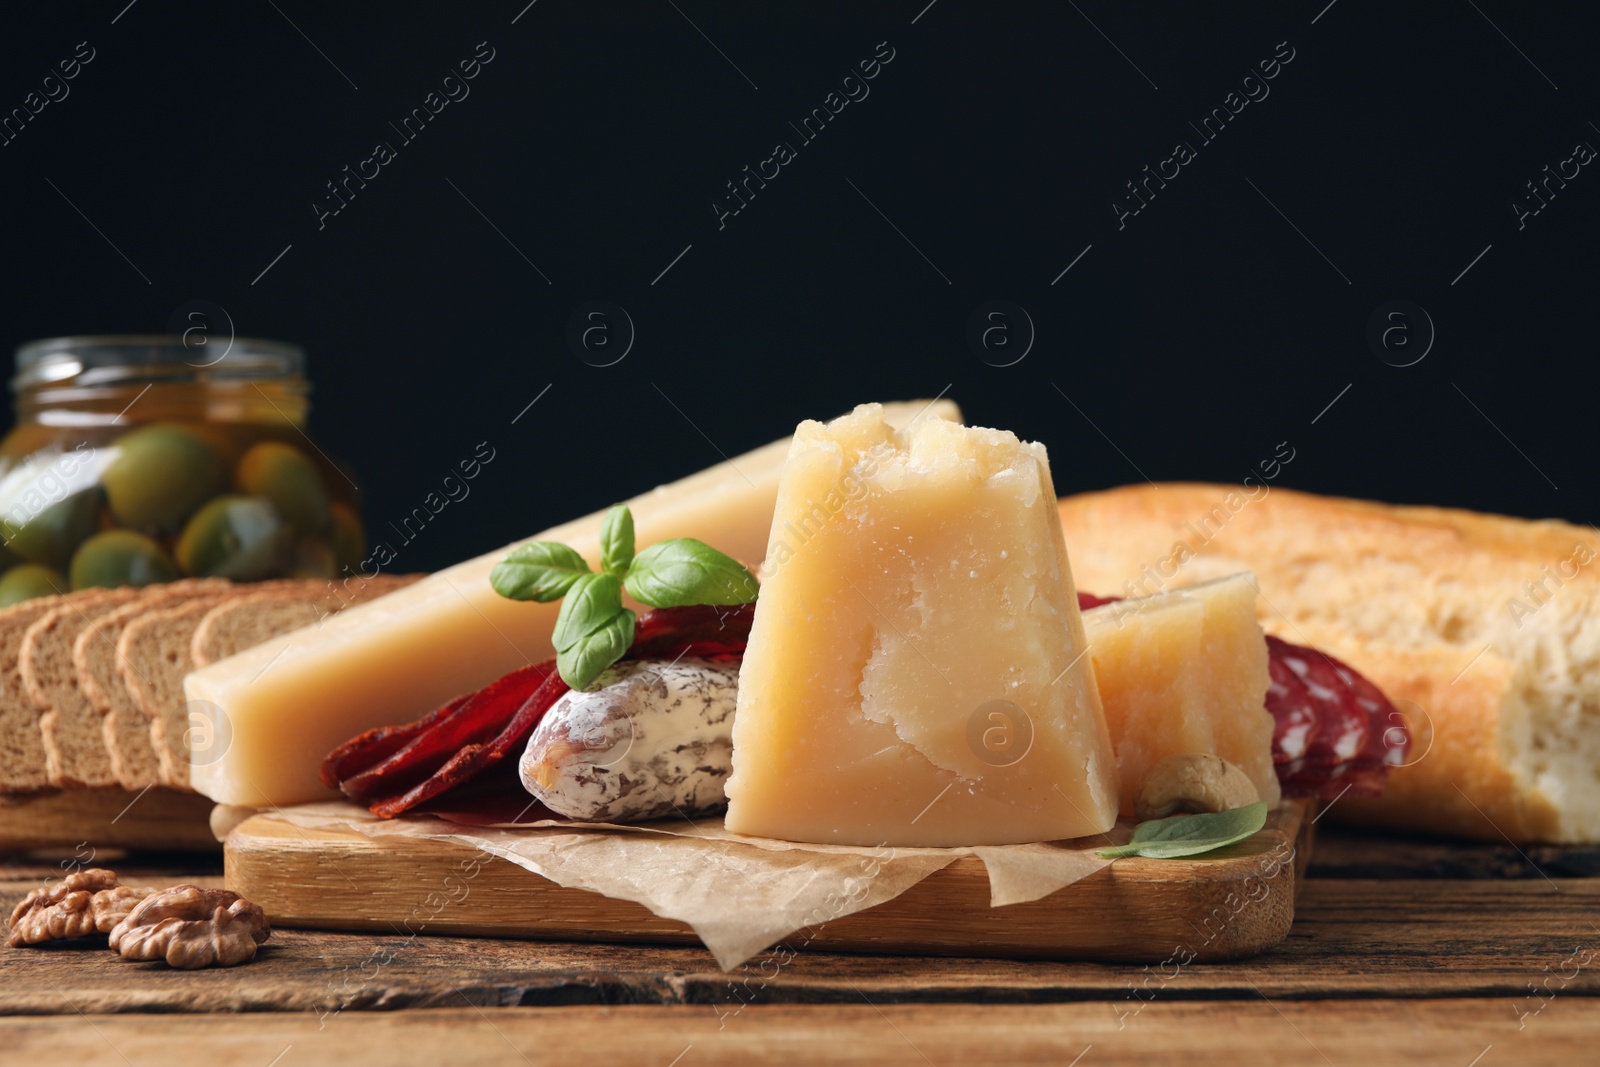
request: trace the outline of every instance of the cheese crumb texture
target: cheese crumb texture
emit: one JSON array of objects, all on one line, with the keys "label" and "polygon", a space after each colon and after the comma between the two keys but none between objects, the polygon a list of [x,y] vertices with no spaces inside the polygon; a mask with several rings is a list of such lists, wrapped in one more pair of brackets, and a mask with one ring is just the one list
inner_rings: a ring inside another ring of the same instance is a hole
[{"label": "cheese crumb texture", "polygon": [[1045,449],[1002,431],[968,427],[930,414],[897,431],[875,405],[865,405],[829,424],[801,423],[783,470],[751,638],[741,671],[727,827],[733,832],[803,841],[860,845],[955,846],[1065,839],[1103,832],[1114,823],[1117,804],[1115,767],[1072,582]]}]

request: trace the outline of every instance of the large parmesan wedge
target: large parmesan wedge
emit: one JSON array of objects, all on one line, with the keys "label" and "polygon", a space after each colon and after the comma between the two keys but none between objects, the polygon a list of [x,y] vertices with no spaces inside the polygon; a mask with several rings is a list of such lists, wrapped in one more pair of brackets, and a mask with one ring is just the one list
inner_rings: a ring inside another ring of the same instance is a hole
[{"label": "large parmesan wedge", "polygon": [[783,473],[753,629],[740,676],[727,828],[740,834],[849,845],[961,846],[1065,839],[1104,832],[1114,823],[1117,807],[1115,766],[1087,651],[1044,447],[932,416],[897,430],[873,404],[829,424],[801,423]]},{"label": "large parmesan wedge", "polygon": [[[490,571],[515,545],[463,562],[377,600],[344,610],[314,627],[284,635],[190,674],[185,682],[190,714],[205,717],[214,739],[204,760],[196,758],[190,774],[193,788],[220,803],[260,807],[324,799],[330,794],[318,779],[318,768],[328,750],[368,728],[412,720],[517,668],[553,656],[550,638],[559,604],[516,602],[498,596],[489,585]],[[758,560],[767,543],[781,467],[790,445],[787,438],[627,501],[634,516],[638,546],[676,537],[696,537],[739,559]],[[531,537],[567,543],[598,567],[601,511]],[[886,406],[886,416],[903,423],[922,411],[959,419],[954,403],[914,401]]]},{"label": "large parmesan wedge", "polygon": [[1240,574],[1152,596],[1104,605],[1082,614],[1098,686],[1119,768],[1121,812],[1132,815],[1139,786],[1148,768],[1169,754],[1204,753],[1216,755],[1242,768],[1264,801],[1277,802],[1280,792],[1272,758],[1273,718],[1264,706],[1269,680],[1266,642],[1256,614],[1257,593],[1252,575]]}]

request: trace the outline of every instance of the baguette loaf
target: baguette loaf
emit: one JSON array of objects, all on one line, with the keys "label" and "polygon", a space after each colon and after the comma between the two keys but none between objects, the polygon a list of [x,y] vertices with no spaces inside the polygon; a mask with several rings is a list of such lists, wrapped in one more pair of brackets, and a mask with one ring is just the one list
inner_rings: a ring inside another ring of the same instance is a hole
[{"label": "baguette loaf", "polygon": [[1342,820],[1483,839],[1567,843],[1600,841],[1600,565],[1600,537],[1594,529],[1554,520],[1534,521],[1439,508],[1390,506],[1258,486],[1142,485],[1063,498],[1060,508],[1077,587],[1101,595],[1139,596],[1249,569],[1259,577],[1261,624],[1283,640],[1320,647],[1364,673],[1391,696],[1415,737],[1407,765],[1396,770],[1383,798],[1338,800],[1329,815]]}]

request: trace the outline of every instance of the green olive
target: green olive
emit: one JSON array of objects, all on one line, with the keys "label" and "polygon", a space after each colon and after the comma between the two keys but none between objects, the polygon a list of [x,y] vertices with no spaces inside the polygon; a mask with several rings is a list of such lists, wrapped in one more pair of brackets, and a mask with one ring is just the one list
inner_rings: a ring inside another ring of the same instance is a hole
[{"label": "green olive", "polygon": [[9,548],[20,558],[58,569],[68,563],[74,551],[98,526],[101,497],[100,488],[94,487],[73,494],[45,508],[11,533]]},{"label": "green olive", "polygon": [[68,589],[67,578],[54,568],[34,563],[27,563],[10,567],[0,578],[0,609],[35,597],[64,592]]},{"label": "green olive", "polygon": [[112,444],[119,454],[102,476],[111,512],[120,524],[137,530],[160,532],[176,530],[204,502],[223,488],[225,473],[220,457],[201,436],[186,428],[171,423],[156,423],[130,431]]},{"label": "green olive", "polygon": [[142,586],[174,580],[180,575],[171,559],[154,540],[131,530],[111,530],[96,534],[82,543],[72,557],[70,569],[72,589],[94,587]]},{"label": "green olive", "polygon": [[224,423],[212,423],[196,421],[186,421],[173,424],[194,434],[208,444],[219,458],[225,472],[234,468],[244,450],[244,443],[238,440],[234,432],[236,426]]},{"label": "green olive", "polygon": [[282,573],[289,555],[292,534],[269,500],[225,494],[205,504],[191,518],[177,541],[176,556],[179,564],[188,575],[225,577],[240,581],[256,580]]},{"label": "green olive", "polygon": [[268,499],[298,535],[306,536],[325,533],[329,519],[329,500],[326,486],[316,465],[297,447],[278,441],[263,441],[250,448],[239,462],[236,472],[236,485],[243,494]]},{"label": "green olive", "polygon": [[366,539],[363,522],[354,508],[336,500],[329,505],[332,522],[331,538],[337,574],[353,573],[359,570],[366,554]]}]

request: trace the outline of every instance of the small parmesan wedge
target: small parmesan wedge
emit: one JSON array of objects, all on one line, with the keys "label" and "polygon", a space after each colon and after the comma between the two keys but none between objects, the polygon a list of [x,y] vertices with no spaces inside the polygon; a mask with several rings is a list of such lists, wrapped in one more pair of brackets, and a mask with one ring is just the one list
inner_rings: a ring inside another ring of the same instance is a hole
[{"label": "small parmesan wedge", "polygon": [[1082,613],[1095,675],[1116,756],[1120,782],[1120,811],[1131,816],[1144,773],[1161,758],[1183,752],[1217,755],[1244,770],[1264,801],[1275,803],[1281,794],[1272,758],[1273,718],[1264,706],[1269,680],[1267,647],[1256,613],[1257,592],[1252,574],[1239,574],[1155,595],[1103,605]]},{"label": "small parmesan wedge", "polygon": [[802,422],[782,474],[761,592],[740,677],[726,827],[739,834],[848,845],[954,846],[1046,841],[1102,833],[1116,820],[1116,768],[1089,661],[1044,447],[1003,431],[965,427],[932,414],[898,430],[874,404],[830,423]]}]

